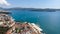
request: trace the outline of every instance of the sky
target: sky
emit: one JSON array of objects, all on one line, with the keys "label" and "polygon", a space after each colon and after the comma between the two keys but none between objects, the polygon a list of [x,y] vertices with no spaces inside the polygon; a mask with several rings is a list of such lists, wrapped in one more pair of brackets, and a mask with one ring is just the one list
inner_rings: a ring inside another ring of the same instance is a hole
[{"label": "sky", "polygon": [[10,8],[12,7],[16,7],[29,8],[60,8],[60,0],[0,0],[0,7]]}]

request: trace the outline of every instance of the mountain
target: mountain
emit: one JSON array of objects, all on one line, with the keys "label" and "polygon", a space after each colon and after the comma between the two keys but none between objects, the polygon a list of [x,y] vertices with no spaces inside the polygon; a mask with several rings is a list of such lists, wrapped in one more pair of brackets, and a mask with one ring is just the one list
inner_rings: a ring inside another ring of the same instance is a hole
[{"label": "mountain", "polygon": [[0,7],[0,10],[4,8]]},{"label": "mountain", "polygon": [[34,8],[23,8],[19,7],[11,8],[4,8],[0,7],[0,10],[23,10],[34,11],[46,11],[51,12],[60,11],[60,9],[51,9],[47,8],[43,9],[39,8],[40,9]]}]

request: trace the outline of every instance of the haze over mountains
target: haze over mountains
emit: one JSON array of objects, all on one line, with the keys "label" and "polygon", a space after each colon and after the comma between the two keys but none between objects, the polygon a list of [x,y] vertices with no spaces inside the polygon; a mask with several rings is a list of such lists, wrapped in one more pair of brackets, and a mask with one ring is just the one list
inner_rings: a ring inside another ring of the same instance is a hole
[{"label": "haze over mountains", "polygon": [[0,7],[0,10],[24,10],[35,11],[48,11],[49,12],[60,11],[60,9],[54,9],[44,8],[46,9],[38,8],[23,8],[19,7],[11,8],[4,8]]}]

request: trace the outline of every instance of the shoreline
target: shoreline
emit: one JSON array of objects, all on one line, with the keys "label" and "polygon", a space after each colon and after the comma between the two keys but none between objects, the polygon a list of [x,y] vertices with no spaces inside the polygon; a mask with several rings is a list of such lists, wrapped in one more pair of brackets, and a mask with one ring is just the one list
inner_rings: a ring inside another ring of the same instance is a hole
[{"label": "shoreline", "polygon": [[5,34],[41,34],[42,32],[41,33],[42,29],[35,24],[33,23],[23,22],[25,23],[16,22],[12,17],[8,15],[10,13],[7,12],[3,13],[5,12],[0,12],[0,30],[1,32],[0,33]]}]

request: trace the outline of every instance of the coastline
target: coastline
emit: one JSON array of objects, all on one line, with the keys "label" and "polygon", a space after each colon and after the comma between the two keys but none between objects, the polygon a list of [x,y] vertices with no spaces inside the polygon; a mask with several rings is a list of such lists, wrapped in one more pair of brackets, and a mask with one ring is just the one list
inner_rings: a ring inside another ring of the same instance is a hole
[{"label": "coastline", "polygon": [[[28,23],[28,22],[20,23],[20,22],[17,22],[11,16],[9,16],[10,13],[9,12],[3,11],[0,12],[0,30],[1,32],[0,33],[2,33],[2,34],[41,34],[42,32],[41,31],[43,30],[39,27],[33,23]],[[2,30],[1,30],[2,29]],[[5,30],[6,29],[6,30]],[[5,30],[5,31],[4,30]]]}]

